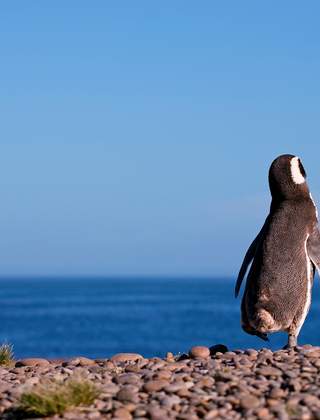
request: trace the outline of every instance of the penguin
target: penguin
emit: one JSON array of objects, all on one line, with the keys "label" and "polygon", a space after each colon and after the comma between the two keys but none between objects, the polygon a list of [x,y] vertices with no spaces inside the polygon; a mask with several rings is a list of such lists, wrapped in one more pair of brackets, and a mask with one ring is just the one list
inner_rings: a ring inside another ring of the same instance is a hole
[{"label": "penguin", "polygon": [[297,346],[297,338],[308,313],[311,302],[311,294],[315,271],[320,269],[320,233],[318,227],[318,216],[317,209],[309,190],[306,180],[306,173],[299,157],[291,154],[278,156],[272,163],[269,170],[269,185],[272,199],[269,213],[262,228],[247,250],[239,272],[235,287],[235,297],[237,297],[248,268],[251,263],[241,304],[241,326],[246,333],[258,336],[262,339],[268,341],[268,333],[283,331],[288,334],[288,342],[285,348],[293,348]]}]

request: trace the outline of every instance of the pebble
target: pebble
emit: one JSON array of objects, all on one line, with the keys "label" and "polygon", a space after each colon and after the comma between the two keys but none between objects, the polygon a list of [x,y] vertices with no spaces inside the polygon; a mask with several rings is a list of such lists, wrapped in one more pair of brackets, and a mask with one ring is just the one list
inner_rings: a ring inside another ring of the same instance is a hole
[{"label": "pebble", "polygon": [[170,362],[174,362],[175,360],[174,356],[172,352],[167,352],[166,357],[166,361]]},{"label": "pebble", "polygon": [[147,409],[147,410],[151,419],[154,420],[167,420],[168,418],[167,411],[158,407],[152,406]]},{"label": "pebble", "polygon": [[77,357],[70,360],[62,359],[50,363],[45,359],[35,358],[23,359],[16,362],[15,367],[0,367],[0,417],[3,418],[3,412],[9,411],[17,406],[21,392],[51,378],[61,382],[70,376],[80,374],[95,382],[102,392],[93,405],[81,411],[72,410],[63,417],[76,420],[101,418],[123,420],[139,419],[168,420],[174,419],[185,420],[232,418],[238,420],[245,417],[249,420],[278,418],[285,420],[289,418],[288,409],[294,419],[306,420],[320,417],[320,392],[319,387],[320,347],[304,346],[295,351],[280,350],[273,352],[267,349],[256,350],[252,349],[230,351],[221,344],[210,348],[202,346],[193,347],[185,359],[180,361],[180,355],[166,354],[165,359],[155,358],[145,359],[141,355],[133,353],[120,353],[109,359],[94,360],[83,357]]},{"label": "pebble", "polygon": [[113,414],[113,419],[126,420],[131,420],[132,418],[132,416],[130,412],[125,408],[119,408],[115,410]]},{"label": "pebble", "polygon": [[149,393],[159,391],[166,387],[168,385],[168,381],[164,380],[153,380],[146,382],[144,385],[144,390]]},{"label": "pebble", "polygon": [[211,409],[210,411],[205,414],[204,418],[205,420],[209,420],[217,418],[219,414],[219,411],[216,409]]},{"label": "pebble", "polygon": [[276,368],[270,367],[264,367],[257,370],[257,373],[263,376],[277,376],[277,377],[282,375],[282,371]]},{"label": "pebble", "polygon": [[121,362],[130,362],[139,360],[144,358],[140,354],[132,353],[119,353],[111,357],[111,361],[114,362],[118,363]]},{"label": "pebble", "polygon": [[282,398],[284,397],[286,393],[285,392],[283,389],[279,388],[273,388],[271,392],[270,393],[270,397],[273,398],[277,399]]},{"label": "pebble", "polygon": [[228,352],[228,349],[225,345],[221,344],[216,344],[218,345],[211,346],[209,350],[210,350],[211,355],[215,355],[217,353],[223,353],[221,354]]},{"label": "pebble", "polygon": [[252,395],[245,395],[247,396],[243,396],[240,400],[240,406],[245,409],[253,409],[259,407],[260,403],[259,399]]},{"label": "pebble", "polygon": [[41,367],[45,367],[50,365],[50,363],[48,360],[41,358],[24,358],[26,359],[22,359],[16,362],[15,366],[18,367],[26,367],[24,366],[32,367],[36,367],[34,366]]},{"label": "pebble", "polygon": [[134,403],[138,402],[139,399],[137,394],[139,390],[139,387],[132,385],[126,385],[122,387],[117,394],[116,397],[119,401],[125,401]]},{"label": "pebble", "polygon": [[191,348],[189,352],[190,357],[195,358],[208,358],[210,355],[210,351],[208,347],[202,346],[195,346]]},{"label": "pebble", "polygon": [[67,365],[84,366],[92,366],[96,364],[96,363],[94,360],[84,357],[81,356],[79,357],[74,358],[67,362],[69,364]]},{"label": "pebble", "polygon": [[256,414],[259,419],[264,419],[270,417],[270,411],[266,408],[261,408],[257,410],[256,409]]},{"label": "pebble", "polygon": [[161,405],[162,405],[167,408],[171,408],[174,405],[180,404],[181,400],[178,396],[174,395],[170,396],[168,396],[164,397],[161,401]]}]

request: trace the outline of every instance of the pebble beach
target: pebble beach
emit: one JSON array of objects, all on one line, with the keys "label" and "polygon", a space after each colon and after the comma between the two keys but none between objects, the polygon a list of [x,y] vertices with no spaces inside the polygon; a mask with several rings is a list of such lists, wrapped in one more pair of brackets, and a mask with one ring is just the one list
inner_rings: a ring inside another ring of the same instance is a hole
[{"label": "pebble beach", "polygon": [[35,358],[16,361],[13,366],[0,368],[0,419],[32,418],[18,411],[17,406],[21,393],[32,389],[45,380],[65,381],[74,375],[85,377],[94,383],[100,391],[99,397],[90,406],[73,408],[60,415],[51,416],[48,418],[85,419],[102,419],[141,420],[150,419],[154,420],[177,419],[186,420],[209,419],[320,419],[320,347],[306,345],[293,350],[280,350],[273,352],[268,349],[255,350],[251,349],[229,351],[223,344],[211,347],[195,346],[186,354],[174,355],[168,352],[166,358],[145,358],[140,354],[125,353],[117,354],[108,359],[89,359],[85,357],[78,357],[67,360],[50,360]]}]

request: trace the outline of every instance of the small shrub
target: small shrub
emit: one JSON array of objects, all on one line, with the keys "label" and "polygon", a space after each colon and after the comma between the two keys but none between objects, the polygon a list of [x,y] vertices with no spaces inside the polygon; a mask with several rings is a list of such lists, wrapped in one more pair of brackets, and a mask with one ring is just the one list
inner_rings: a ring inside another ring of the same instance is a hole
[{"label": "small shrub", "polygon": [[30,415],[39,416],[50,416],[56,414],[61,415],[67,410],[71,408],[83,405],[91,405],[98,396],[101,393],[94,383],[84,378],[78,377],[71,377],[64,382],[60,382],[52,380],[36,385],[29,391],[23,393],[20,398],[18,409]]},{"label": "small shrub", "polygon": [[72,397],[73,405],[75,406],[84,405],[88,406],[93,404],[94,400],[98,397],[100,393],[98,389],[94,383],[88,380],[84,380],[70,379],[68,382],[68,387],[70,394]]},{"label": "small shrub", "polygon": [[5,343],[0,346],[0,366],[9,366],[13,364],[14,360],[13,346],[9,344]]}]

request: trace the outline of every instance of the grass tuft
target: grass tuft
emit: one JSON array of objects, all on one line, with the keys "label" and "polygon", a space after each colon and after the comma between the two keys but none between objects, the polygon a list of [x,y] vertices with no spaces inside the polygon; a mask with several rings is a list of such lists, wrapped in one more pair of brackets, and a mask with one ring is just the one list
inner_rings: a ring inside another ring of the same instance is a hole
[{"label": "grass tuft", "polygon": [[51,380],[35,385],[31,390],[23,393],[22,394],[19,400],[19,410],[33,416],[43,417],[44,416],[50,416],[56,414],[60,415],[69,409],[80,406],[87,406],[93,404],[94,400],[99,396],[100,392],[94,383],[89,380],[82,377],[70,377],[63,382]]},{"label": "grass tuft", "polygon": [[5,343],[0,346],[0,366],[8,366],[12,365],[14,361],[14,357],[13,346],[10,344]]}]

